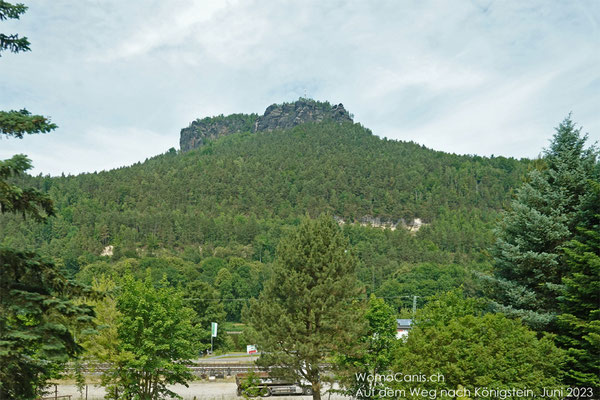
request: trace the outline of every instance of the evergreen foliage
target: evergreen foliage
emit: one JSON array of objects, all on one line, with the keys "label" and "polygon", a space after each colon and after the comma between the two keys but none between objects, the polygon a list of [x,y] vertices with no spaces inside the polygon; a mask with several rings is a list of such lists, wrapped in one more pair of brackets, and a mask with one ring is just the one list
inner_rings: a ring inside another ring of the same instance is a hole
[{"label": "evergreen foliage", "polygon": [[57,128],[56,124],[50,122],[49,118],[38,115],[33,115],[25,109],[17,111],[0,111],[0,133],[19,138],[23,138],[24,134],[47,133]]},{"label": "evergreen foliage", "polygon": [[[0,56],[3,51],[9,51],[15,53],[30,50],[29,46],[30,44],[26,37],[21,37],[17,34],[11,34],[7,35],[0,32]],[[21,15],[25,13],[27,9],[27,7],[20,3],[16,4],[12,4],[2,0],[0,3],[0,21],[3,21],[7,19],[19,19]]]},{"label": "evergreen foliage", "polygon": [[[48,196],[35,189],[23,189],[10,182],[11,178],[21,175],[31,167],[31,161],[25,155],[15,155],[9,160],[0,160],[0,213],[13,212],[32,215],[37,221],[45,219],[42,211],[49,215],[53,213],[52,204]],[[0,136],[23,138],[24,134],[32,134],[52,131],[58,127],[47,118],[37,115],[32,115],[27,110],[23,109],[19,111],[0,111]],[[15,53],[30,50],[27,38],[19,38],[17,34],[7,35],[0,33],[0,56],[3,51],[8,50]],[[22,4],[13,4],[0,0],[0,22],[9,19],[18,19],[28,9]]]},{"label": "evergreen foliage", "polygon": [[355,277],[356,259],[351,253],[347,242],[334,220],[328,216],[322,216],[317,219],[304,219],[298,229],[280,242],[272,275],[258,299],[251,303],[249,321],[256,332],[257,344],[262,351],[258,364],[271,367],[271,373],[278,374],[294,381],[306,380],[312,387],[313,399],[320,400],[324,375],[324,363],[335,353],[353,354],[356,349],[351,346],[353,339],[361,335],[364,327],[362,306],[358,299],[362,291]]},{"label": "evergreen foliage", "polygon": [[589,182],[592,187],[590,199],[583,211],[587,218],[578,227],[576,237],[563,247],[564,253],[563,261],[569,272],[563,279],[564,287],[559,302],[561,313],[558,317],[559,336],[558,341],[562,347],[566,349],[569,357],[567,361],[565,382],[578,387],[592,387],[596,393],[600,393],[600,182]]},{"label": "evergreen foliage", "polygon": [[[0,244],[0,399],[26,400],[36,398],[41,394],[48,380],[57,376],[65,362],[81,353],[81,348],[74,338],[73,332],[92,326],[93,312],[90,307],[74,300],[95,296],[88,288],[68,280],[56,265],[43,259],[35,252],[15,250]],[[52,202],[47,194],[33,188],[23,188],[16,182],[32,165],[25,155],[15,155],[11,159],[0,161],[0,213],[20,213],[24,217],[30,215],[35,222],[43,221],[54,212]],[[0,112],[0,134],[9,137],[23,138],[24,134],[48,132],[56,128],[47,118],[31,114],[25,110],[18,111]],[[29,42],[15,34],[11,35],[0,34],[0,52],[8,50],[15,53],[29,50]],[[17,18],[28,9],[23,5],[0,1],[0,21]]]},{"label": "evergreen foliage", "polygon": [[72,331],[92,326],[93,310],[88,305],[75,303],[73,299],[89,297],[92,293],[86,288],[68,280],[58,272],[55,265],[44,260],[34,253],[24,253],[0,247],[0,399],[28,400],[36,398],[41,394],[47,380],[58,376],[62,365],[81,352],[81,347],[76,343]]},{"label": "evergreen foliage", "polygon": [[0,213],[20,213],[24,217],[28,215],[38,222],[44,221],[45,217],[54,214],[53,203],[47,194],[33,188],[28,188],[24,189],[10,182],[10,178],[23,174],[32,167],[29,159],[23,155],[18,154],[7,160],[0,160]]},{"label": "evergreen foliage", "polygon": [[[430,150],[416,144],[379,139],[362,126],[347,121],[307,123],[284,130],[258,129],[262,116],[236,114],[195,121],[182,131],[182,140],[193,139],[203,147],[184,154],[173,150],[132,166],[105,172],[56,177],[27,176],[31,161],[21,154],[0,163],[0,399],[37,399],[48,379],[57,377],[67,361],[82,355],[76,334],[86,351],[84,361],[108,361],[113,368],[103,377],[111,398],[151,399],[174,395],[166,386],[192,379],[184,364],[210,346],[209,324],[238,321],[246,311],[262,353],[259,362],[275,375],[310,383],[314,399],[320,399],[325,379],[324,363],[335,362],[344,393],[361,398],[377,398],[368,382],[358,380],[355,373],[378,374],[389,368],[408,374],[444,374],[445,382],[419,382],[423,388],[470,389],[477,385],[500,389],[557,387],[564,373],[566,383],[600,390],[600,170],[597,151],[568,116],[559,126],[542,160],[532,163],[499,157],[458,156]],[[57,129],[49,118],[22,110],[0,111],[0,134],[13,140]],[[501,314],[484,314],[484,302],[462,296],[481,294],[481,283],[473,278],[475,272],[491,283],[495,310],[519,317],[535,329],[555,331],[567,357],[553,345],[551,337],[536,333]],[[421,309],[406,341],[395,341],[395,313],[404,313],[416,295]],[[28,39],[15,34],[0,34],[0,53],[30,51]],[[0,21],[19,18],[28,7],[0,0]],[[494,233],[491,227],[527,168],[531,170]],[[333,111],[331,104],[302,99],[316,110]],[[215,348],[223,349],[230,345],[222,334],[215,339]],[[487,251],[495,239],[493,277]],[[364,286],[371,295],[368,310],[363,307]],[[427,298],[459,287],[463,289]],[[393,388],[408,388],[406,381]],[[102,298],[97,291],[110,291]]]},{"label": "evergreen foliage", "polygon": [[580,210],[587,196],[588,180],[599,181],[597,150],[593,147],[585,149],[586,136],[582,134],[568,116],[557,128],[553,140],[544,157],[544,169],[531,171],[525,184],[519,188],[509,210],[504,216],[497,230],[498,238],[494,248],[495,270],[498,281],[496,297],[498,310],[522,317],[532,326],[538,329],[548,329],[558,310],[557,297],[560,291],[562,280],[568,273],[565,265],[560,262],[560,246],[573,238],[576,226],[581,217]]},{"label": "evergreen foliage", "polygon": [[[8,216],[0,217],[0,242],[7,246],[39,250],[88,284],[99,274],[118,275],[126,269],[140,278],[139,272],[151,268],[158,280],[165,272],[172,285],[201,280],[216,288],[219,270],[226,267],[231,275],[222,272],[218,284],[219,297],[224,300],[227,321],[238,321],[246,301],[233,300],[254,297],[260,292],[280,238],[299,224],[302,214],[317,215],[325,211],[334,214],[358,256],[357,275],[370,291],[384,297],[397,308],[411,307],[413,295],[418,295],[420,303],[428,295],[460,285],[471,286],[470,270],[488,259],[484,251],[492,242],[491,226],[528,163],[500,157],[488,158],[450,155],[429,150],[415,144],[381,140],[358,124],[316,123],[298,126],[290,130],[229,135],[183,155],[172,151],[135,165],[107,172],[65,177],[16,177],[13,184],[31,185],[54,200],[56,214],[43,226]],[[408,228],[415,217],[425,223],[418,232],[410,232]],[[395,230],[374,226],[379,223],[398,224]],[[113,256],[98,256],[109,246],[113,246]],[[235,259],[245,261],[239,269],[229,262]],[[426,282],[417,285],[418,277],[425,277]]]},{"label": "evergreen foliage", "polygon": [[[112,260],[168,253],[179,257],[188,252],[196,262],[210,256],[235,256],[266,263],[272,262],[279,239],[307,213],[312,216],[328,211],[344,222],[344,233],[359,250],[359,274],[371,291],[375,271],[375,290],[403,263],[469,263],[485,260],[484,251],[494,240],[490,229],[527,163],[499,157],[489,158],[450,155],[429,150],[415,144],[381,140],[357,124],[320,123],[297,126],[291,130],[231,135],[184,154],[169,152],[133,166],[105,172],[68,177],[20,177],[17,182],[21,186],[32,185],[53,199],[57,214],[44,227],[10,217],[0,217],[0,241],[6,245],[39,250],[64,265],[74,274],[90,262],[99,261],[98,255],[109,245],[115,246]],[[368,228],[377,222],[398,223],[395,231]],[[402,224],[410,225],[415,217],[425,223],[417,233],[411,233]]]}]

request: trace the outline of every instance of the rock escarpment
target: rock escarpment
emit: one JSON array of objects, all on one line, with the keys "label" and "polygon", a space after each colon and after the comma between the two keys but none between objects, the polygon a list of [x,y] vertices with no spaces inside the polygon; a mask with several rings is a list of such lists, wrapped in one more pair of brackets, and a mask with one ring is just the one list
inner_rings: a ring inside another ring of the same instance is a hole
[{"label": "rock escarpment", "polygon": [[238,132],[253,132],[258,118],[258,114],[233,114],[226,117],[222,115],[215,117],[208,117],[193,121],[188,127],[181,130],[180,139],[180,149],[185,152],[201,146],[208,140],[213,139],[233,133]]},{"label": "rock escarpment", "polygon": [[332,106],[329,102],[320,102],[309,99],[300,99],[294,103],[274,104],[268,107],[262,116],[255,114],[234,114],[227,116],[208,117],[194,121],[186,128],[181,130],[180,143],[181,150],[185,152],[201,146],[208,140],[238,132],[251,132],[268,131],[288,129],[304,123],[328,121],[345,122],[353,122],[352,117],[341,104]]},{"label": "rock escarpment", "polygon": [[319,102],[310,100],[301,99],[293,103],[285,103],[281,105],[271,105],[265,111],[264,115],[258,118],[256,127],[256,131],[267,131],[288,129],[300,124],[310,122],[321,122],[327,120],[331,120],[339,122],[352,122],[352,118],[344,108],[342,104],[332,106],[326,102]]}]

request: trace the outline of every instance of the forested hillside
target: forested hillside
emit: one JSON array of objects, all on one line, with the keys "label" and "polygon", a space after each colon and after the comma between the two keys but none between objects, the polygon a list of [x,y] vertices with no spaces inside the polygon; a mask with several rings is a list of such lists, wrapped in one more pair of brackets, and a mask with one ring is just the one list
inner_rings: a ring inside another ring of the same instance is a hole
[{"label": "forested hillside", "polygon": [[[577,361],[569,365],[569,382],[596,382],[593,375],[583,375],[597,366],[584,355],[598,350],[573,333],[572,325],[579,324],[592,333],[596,314],[588,313],[588,295],[577,297],[576,290],[594,287],[594,274],[584,260],[591,256],[589,237],[575,234],[597,226],[598,169],[596,148],[585,149],[586,138],[568,117],[558,127],[551,147],[539,161],[454,155],[433,151],[417,144],[381,139],[359,124],[329,119],[318,122],[301,122],[288,129],[225,132],[213,139],[204,136],[198,148],[182,153],[174,149],[146,161],[112,171],[75,176],[11,178],[15,188],[37,188],[41,199],[48,195],[54,204],[45,223],[12,214],[0,216],[0,247],[36,251],[84,287],[119,292],[117,304],[112,296],[97,302],[97,324],[107,328],[119,320],[121,333],[130,325],[117,312],[137,318],[137,311],[148,316],[146,302],[165,302],[172,297],[171,313],[181,319],[180,339],[190,342],[183,357],[191,357],[211,347],[220,351],[241,350],[273,330],[289,297],[310,303],[322,293],[326,303],[335,297],[340,304],[326,310],[332,316],[364,294],[373,294],[387,303],[392,327],[396,317],[415,318],[417,324],[411,338],[436,332],[422,321],[434,321],[446,330],[449,314],[460,332],[468,324],[505,324],[502,333],[521,327],[522,340],[528,340],[527,351],[543,361],[550,347],[556,360],[540,366],[551,379],[545,385],[556,385],[556,368],[563,363],[563,352],[547,341],[538,342],[533,332],[501,315],[481,317],[479,308],[521,318],[530,327],[555,333]],[[118,341],[108,329],[83,347],[89,360],[109,360],[103,347],[93,345],[99,339],[108,347],[137,342],[124,333]],[[237,330],[211,339],[209,327],[215,322]],[[528,268],[514,268],[520,261],[530,265],[537,259],[541,273],[531,276]],[[228,117],[204,120],[205,128],[228,122]],[[477,308],[462,300],[463,295],[479,298]],[[340,267],[344,271],[339,282],[328,274]],[[271,339],[278,343],[288,337],[287,328]],[[571,290],[568,304],[561,295],[563,286]],[[409,354],[417,354],[423,346],[409,341],[405,346],[417,346]],[[433,316],[441,301],[446,302],[441,315]],[[570,278],[566,269],[570,264],[578,274]],[[438,357],[417,357],[434,365]],[[320,349],[329,334],[315,339]],[[115,365],[123,373],[130,370],[129,364]],[[344,315],[358,318],[352,305]],[[327,278],[314,288],[306,282]],[[390,351],[403,351],[403,341]],[[251,329],[236,323],[250,321]],[[403,361],[402,352],[390,357]],[[352,297],[343,299],[344,287]],[[539,306],[546,297],[550,306]],[[319,390],[318,376],[312,389]],[[510,361],[513,352],[501,356]],[[470,333],[462,339],[471,344]]]},{"label": "forested hillside", "polygon": [[[597,27],[588,7],[563,2],[540,10],[513,4],[475,5],[447,8],[425,2],[397,6],[338,3],[333,7],[316,2],[216,2],[208,7],[198,2],[168,2],[142,11],[130,2],[32,2],[31,6],[0,0],[0,62],[3,76],[0,123],[0,400],[81,399],[129,400],[250,398],[294,395],[315,400],[433,399],[600,399],[600,147],[567,110],[593,130],[598,128],[590,57],[563,57],[597,48]],[[539,156],[534,159],[449,154],[435,149]],[[306,97],[342,93],[360,117],[336,103]],[[64,176],[33,176],[30,171],[89,171],[110,166],[113,170]],[[249,113],[183,116],[216,108]],[[304,98],[267,106],[265,99],[300,95]],[[179,127],[179,149],[169,148],[177,131]],[[383,134],[415,141],[388,140]],[[262,102],[266,110],[247,110]]]},{"label": "forested hillside", "polygon": [[[35,186],[48,193],[54,201],[57,213],[42,226],[16,216],[1,216],[0,236],[3,245],[38,249],[64,266],[71,273],[89,277],[128,259],[142,269],[158,262],[142,260],[159,256],[175,257],[198,267],[208,284],[215,285],[216,274],[233,258],[266,266],[272,260],[279,238],[304,215],[316,216],[325,212],[337,218],[358,254],[361,264],[360,277],[371,289],[389,291],[408,279],[418,280],[421,285],[401,292],[434,292],[428,278],[452,287],[466,282],[465,266],[438,266],[456,263],[469,264],[487,262],[485,250],[492,242],[491,228],[527,169],[528,162],[498,157],[460,156],[433,151],[416,144],[380,139],[359,124],[322,122],[302,124],[288,130],[231,134],[184,154],[173,150],[132,166],[106,172],[63,177],[30,177],[19,184]],[[433,263],[426,267],[420,266],[410,274],[391,279],[399,270],[412,271],[412,266],[424,262]],[[417,232],[405,228],[418,218],[424,223]],[[372,223],[393,224],[397,229],[367,227]],[[100,256],[111,245],[112,256]],[[210,268],[203,264],[211,259]]]},{"label": "forested hillside", "polygon": [[[326,212],[350,222],[359,222],[366,216],[396,223],[403,218],[406,223],[417,217],[431,224],[430,233],[443,222],[461,229],[456,211],[473,222],[492,220],[509,197],[511,189],[518,185],[527,165],[513,159],[458,156],[430,150],[416,144],[380,139],[359,125],[325,123],[303,125],[292,130],[252,134],[236,134],[186,154],[179,154],[173,150],[142,163],[106,172],[54,178],[35,178],[32,183],[52,195],[59,215],[33,235],[38,244],[83,233],[97,238],[97,243],[88,243],[85,249],[92,252],[107,244],[144,246],[149,239],[161,247],[175,248],[191,244],[228,242],[232,240],[249,245],[260,230],[260,221],[292,219],[305,214],[316,215]],[[4,217],[2,228],[7,238],[22,220]],[[220,220],[232,219],[233,232],[222,232]],[[61,230],[62,220],[77,227],[66,233]],[[440,240],[439,245],[450,250],[458,250],[452,243]]]}]

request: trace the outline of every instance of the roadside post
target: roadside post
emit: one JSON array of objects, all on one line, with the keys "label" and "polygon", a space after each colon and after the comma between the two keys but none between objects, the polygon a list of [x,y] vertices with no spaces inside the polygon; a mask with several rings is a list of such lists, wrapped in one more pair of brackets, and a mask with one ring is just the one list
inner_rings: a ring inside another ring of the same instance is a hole
[{"label": "roadside post", "polygon": [[253,362],[253,354],[256,354],[257,352],[256,345],[247,345],[247,355],[248,353],[251,357],[251,362]]},{"label": "roadside post", "polygon": [[218,325],[216,322],[212,322],[211,325],[211,356],[213,352],[213,338],[216,337],[217,337],[217,333]]}]

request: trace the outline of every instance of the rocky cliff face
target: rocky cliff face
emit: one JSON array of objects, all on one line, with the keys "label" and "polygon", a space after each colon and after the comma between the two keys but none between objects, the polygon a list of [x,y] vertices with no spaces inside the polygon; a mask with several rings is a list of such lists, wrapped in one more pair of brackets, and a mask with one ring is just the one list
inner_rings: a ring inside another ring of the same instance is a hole
[{"label": "rocky cliff face", "polygon": [[255,114],[234,114],[227,116],[208,117],[200,120],[193,121],[188,127],[181,130],[180,143],[181,150],[185,152],[201,146],[208,140],[238,132],[252,132],[288,129],[300,124],[311,122],[331,121],[344,122],[353,122],[352,118],[342,105],[332,105],[327,102],[320,102],[308,99],[300,99],[293,103],[275,104],[268,107],[262,117]]},{"label": "rocky cliff face", "polygon": [[349,114],[344,108],[342,104],[332,106],[327,103],[301,99],[293,103],[285,103],[281,105],[272,105],[267,108],[263,116],[259,117],[257,123],[257,131],[268,131],[284,129],[288,129],[300,124],[310,122],[319,122],[327,120],[331,120],[341,122],[353,122]]},{"label": "rocky cliff face", "polygon": [[209,117],[193,121],[188,127],[181,130],[180,139],[180,149],[185,152],[201,146],[208,140],[213,139],[233,133],[238,132],[253,132],[255,128],[258,114],[233,114],[226,117],[222,115],[215,117]]}]

